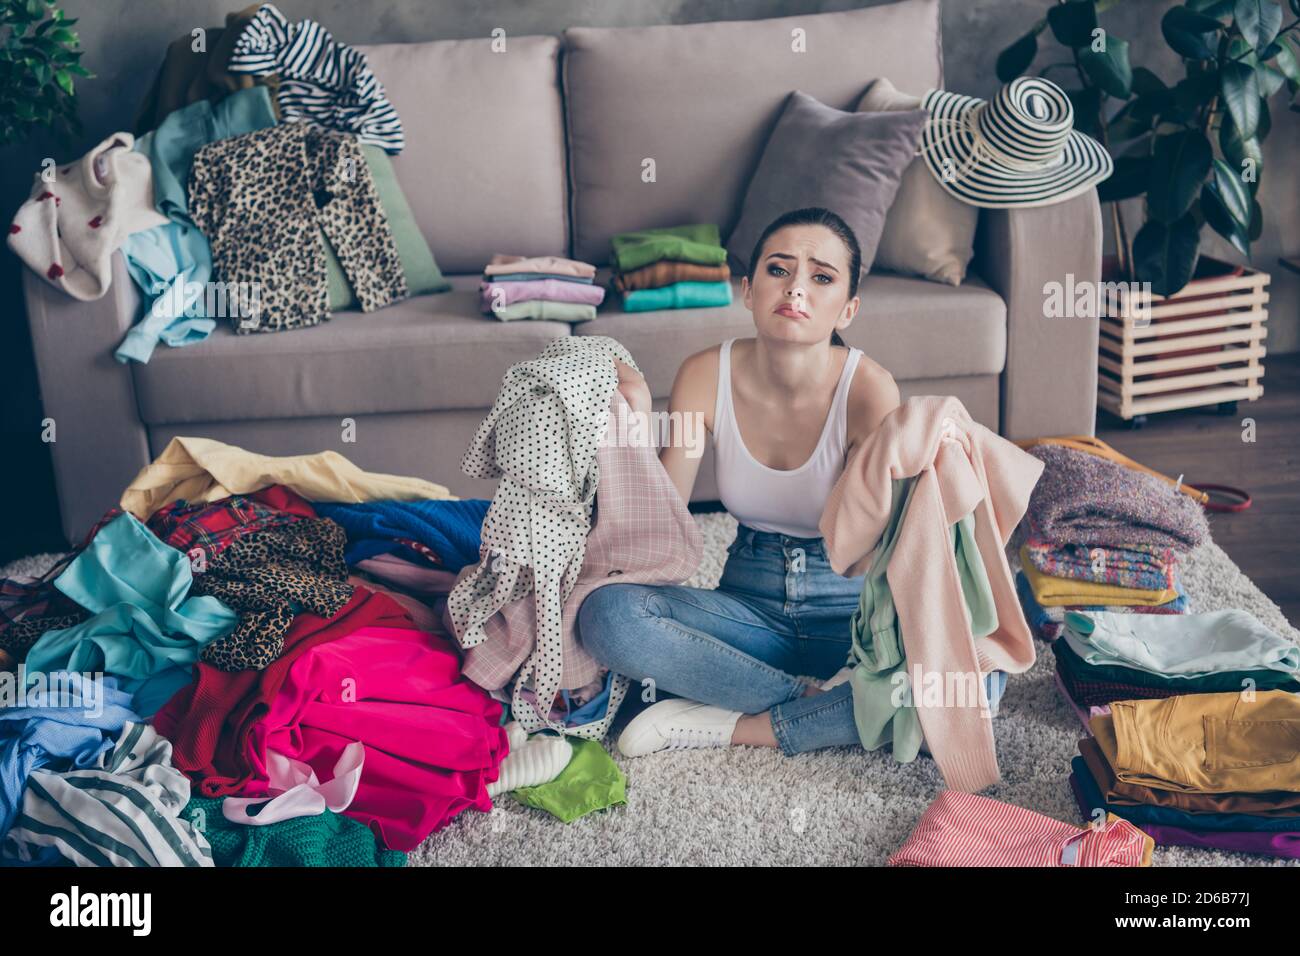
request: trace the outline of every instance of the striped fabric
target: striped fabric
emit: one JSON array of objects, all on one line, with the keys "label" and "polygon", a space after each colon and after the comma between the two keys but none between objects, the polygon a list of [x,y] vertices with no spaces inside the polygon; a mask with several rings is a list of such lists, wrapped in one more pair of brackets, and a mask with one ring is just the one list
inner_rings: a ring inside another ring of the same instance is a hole
[{"label": "striped fabric", "polygon": [[1150,866],[1153,839],[1131,823],[1109,813],[1104,824],[1080,828],[1016,806],[969,793],[950,789],[942,791],[923,815],[907,841],[888,859],[889,866],[945,867],[972,866],[1041,867],[1079,866],[1084,867]]},{"label": "striped fabric", "polygon": [[213,867],[212,850],[201,832],[181,814],[190,797],[190,781],[171,764],[172,745],[147,724],[127,722],[116,745],[102,754],[94,768],[66,772],[36,771],[29,776],[21,810],[3,845],[3,858],[31,861],[54,850],[80,867]]},{"label": "striped fabric", "polygon": [[991,208],[1040,206],[1063,201],[1092,187],[1113,173],[1113,161],[1102,144],[1073,128],[1073,108],[1066,92],[1042,77],[1021,76],[1009,81],[990,101],[936,89],[926,91],[920,106],[931,114],[922,134],[920,152],[941,187],[960,201],[973,206]]},{"label": "striped fabric", "polygon": [[236,40],[227,68],[231,74],[276,75],[280,77],[277,98],[282,119],[288,122],[307,121],[331,129],[355,133],[360,143],[375,145],[394,155],[404,148],[404,135],[401,121],[362,53],[335,40],[320,23],[307,19],[291,24],[273,4],[263,3]]}]

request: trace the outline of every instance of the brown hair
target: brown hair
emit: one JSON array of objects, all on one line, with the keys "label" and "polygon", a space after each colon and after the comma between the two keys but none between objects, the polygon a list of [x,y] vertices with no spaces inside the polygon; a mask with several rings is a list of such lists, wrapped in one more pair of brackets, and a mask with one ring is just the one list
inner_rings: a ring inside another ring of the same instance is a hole
[{"label": "brown hair", "polygon": [[[861,253],[859,244],[853,231],[843,219],[825,207],[807,207],[787,212],[768,224],[759,237],[750,259],[748,277],[752,286],[765,242],[776,231],[789,225],[820,225],[832,231],[845,245],[849,253],[850,267],[848,299],[852,299],[857,293],[861,264]],[[846,345],[835,330],[831,337],[832,344],[842,346]]]}]

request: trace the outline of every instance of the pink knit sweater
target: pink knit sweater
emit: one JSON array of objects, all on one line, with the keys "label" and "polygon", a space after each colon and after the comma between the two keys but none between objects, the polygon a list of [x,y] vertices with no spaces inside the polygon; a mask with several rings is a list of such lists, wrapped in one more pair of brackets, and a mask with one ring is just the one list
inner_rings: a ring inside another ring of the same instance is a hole
[{"label": "pink knit sweater", "polygon": [[[909,677],[919,665],[924,675],[942,675],[944,686],[996,669],[1018,674],[1031,668],[1035,658],[1032,638],[1016,595],[1004,548],[1027,507],[1030,495],[1043,469],[1043,462],[974,421],[958,399],[944,396],[920,396],[904,401],[853,454],[832,490],[819,524],[834,571],[847,576],[866,573],[891,511],[892,478],[917,478],[886,572],[901,631]],[[928,746],[949,787],[974,793],[1000,780],[991,725],[978,702],[963,701],[970,706],[928,706],[922,687],[913,687],[913,701]],[[972,512],[975,516],[975,539],[994,595],[998,626],[990,635],[973,638],[953,551],[951,525]]]}]

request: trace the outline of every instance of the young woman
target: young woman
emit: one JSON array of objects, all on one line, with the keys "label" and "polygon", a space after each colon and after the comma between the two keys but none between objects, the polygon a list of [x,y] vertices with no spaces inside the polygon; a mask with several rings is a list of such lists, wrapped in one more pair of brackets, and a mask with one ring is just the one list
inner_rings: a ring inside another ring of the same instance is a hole
[{"label": "young woman", "polygon": [[[860,306],[857,290],[861,259],[857,238],[841,218],[822,207],[788,212],[769,225],[758,240],[740,289],[753,315],[756,335],[697,352],[683,361],[671,392],[670,411],[701,415],[714,443],[719,496],[740,525],[717,589],[613,583],[595,591],[581,606],[578,627],[584,646],[609,669],[678,697],[653,704],[630,722],[618,740],[624,755],[637,756],[668,748],[738,745],[779,747],[787,754],[858,742],[850,684],[838,681],[830,690],[800,680],[800,674],[827,679],[844,668],[850,645],[850,619],[860,600],[863,577],[844,578],[832,571],[817,527],[826,499],[851,453],[901,401],[892,375],[858,349],[846,348],[837,333],[850,325]],[[684,501],[689,501],[700,461],[672,440],[659,456]],[[622,365],[619,386],[634,410],[650,411],[651,396],[642,377]]]}]

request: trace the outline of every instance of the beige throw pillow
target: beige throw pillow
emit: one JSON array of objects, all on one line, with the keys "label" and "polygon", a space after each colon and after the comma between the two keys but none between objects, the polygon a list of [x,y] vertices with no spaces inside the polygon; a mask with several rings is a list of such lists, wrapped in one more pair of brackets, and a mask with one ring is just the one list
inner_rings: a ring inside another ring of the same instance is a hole
[{"label": "beige throw pillow", "polygon": [[[980,209],[961,202],[947,193],[934,178],[922,158],[918,157],[905,170],[893,204],[889,209],[875,258],[875,268],[919,277],[956,286],[962,283],[973,254],[973,244]],[[872,82],[857,105],[858,112],[919,110],[921,98],[898,91],[887,78],[879,78]]]}]

